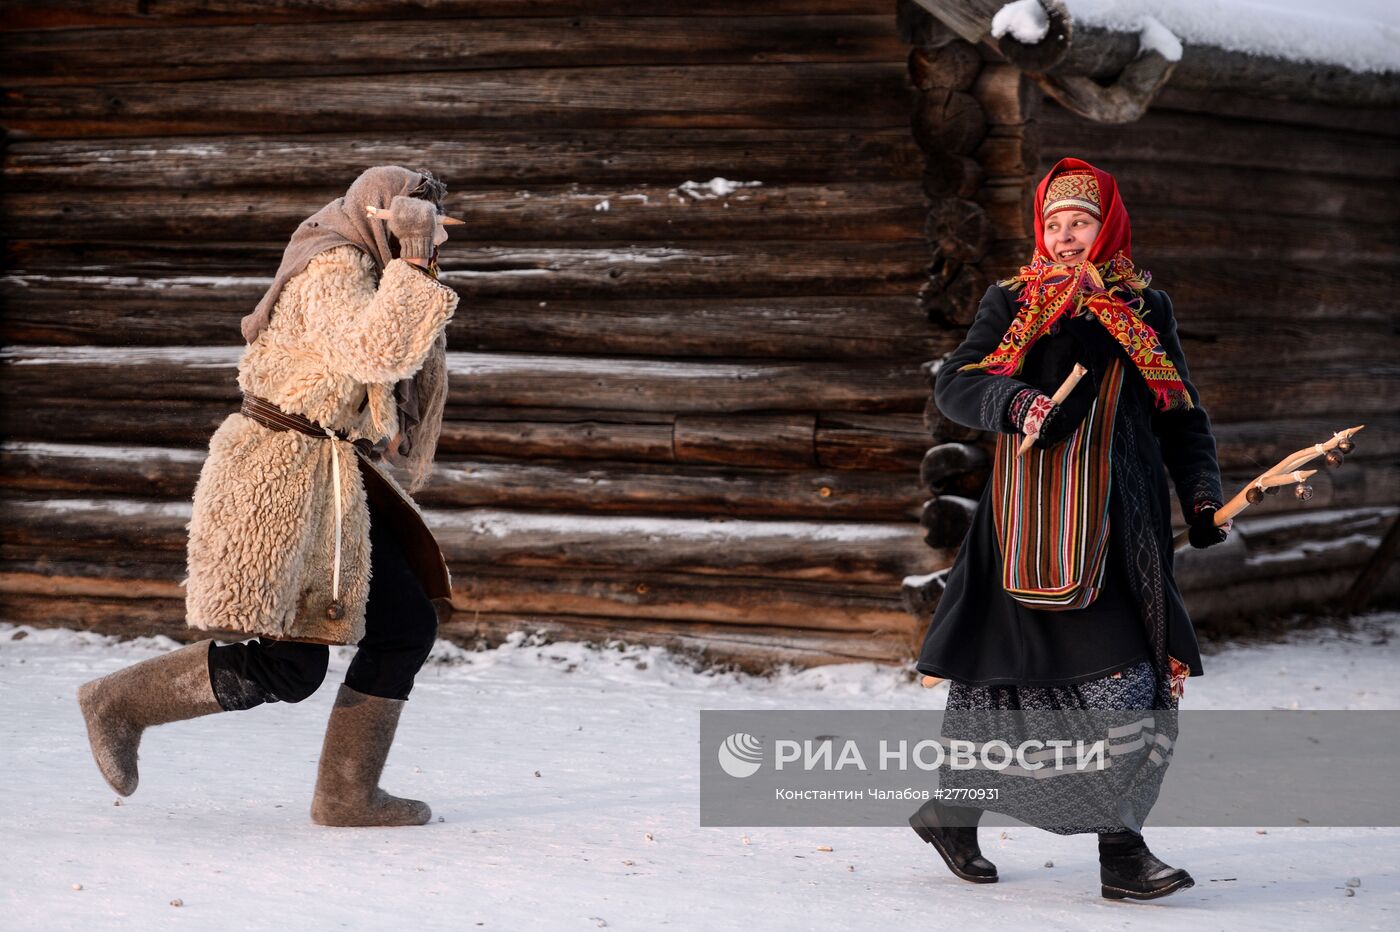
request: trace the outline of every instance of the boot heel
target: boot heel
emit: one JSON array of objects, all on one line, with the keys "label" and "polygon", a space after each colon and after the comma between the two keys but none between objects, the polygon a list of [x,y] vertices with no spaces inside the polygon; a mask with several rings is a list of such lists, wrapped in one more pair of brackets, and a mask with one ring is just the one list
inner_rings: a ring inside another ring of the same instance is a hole
[{"label": "boot heel", "polygon": [[1101,888],[1102,897],[1106,899],[1115,900],[1121,900],[1127,896],[1123,891],[1112,888],[1104,884]]},{"label": "boot heel", "polygon": [[926,827],[920,824],[916,816],[908,820],[911,827],[924,842],[931,844],[935,844],[932,832]]}]

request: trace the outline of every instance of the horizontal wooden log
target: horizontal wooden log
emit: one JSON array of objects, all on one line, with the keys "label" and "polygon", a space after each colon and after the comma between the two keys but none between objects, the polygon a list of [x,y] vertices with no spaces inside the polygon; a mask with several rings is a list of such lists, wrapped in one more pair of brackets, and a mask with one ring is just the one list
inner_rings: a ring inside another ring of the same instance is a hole
[{"label": "horizontal wooden log", "polygon": [[[636,411],[709,412],[777,410],[917,411],[923,400],[923,382],[916,367],[908,364],[790,363],[714,363],[449,352],[450,400],[481,405],[567,407]],[[240,347],[170,347],[148,348],[92,347],[13,347],[0,351],[0,380],[7,395],[35,393],[91,398],[166,399],[236,399],[235,369]]]},{"label": "horizontal wooden log", "polygon": [[980,73],[972,91],[982,108],[990,125],[1020,125],[1034,120],[1041,108],[1042,92],[1020,69],[1013,65],[992,63],[985,66]]},{"label": "horizontal wooden log", "polygon": [[94,552],[92,560],[53,561],[49,560],[12,561],[0,563],[0,593],[11,595],[87,597],[136,600],[155,599],[185,600],[185,590],[179,585],[186,572],[185,566],[178,563],[119,562]]},{"label": "horizontal wooden log", "polygon": [[[587,409],[665,413],[782,410],[914,412],[924,404],[928,390],[916,367],[906,364],[773,363],[769,364],[674,363],[596,358],[450,352],[453,405],[566,408],[587,405]],[[233,405],[238,396],[233,376],[238,347],[10,347],[0,352],[0,390],[9,398],[38,396],[159,402],[156,408],[198,400]],[[1261,417],[1390,414],[1388,392],[1396,371],[1394,364],[1366,361],[1351,365],[1320,365],[1302,373],[1238,366],[1193,368],[1194,379],[1214,417],[1222,421],[1254,420]]]},{"label": "horizontal wooden log", "polygon": [[104,139],[11,140],[2,169],[8,190],[129,189],[190,192],[235,189],[324,187],[329,183],[349,183],[368,164],[427,165],[455,190],[488,185],[611,184],[704,181],[717,176],[777,182],[828,183],[918,177],[923,158],[906,125],[884,129],[832,132],[828,129],[562,129],[470,131],[445,130],[370,139],[359,133],[287,135],[222,135]]},{"label": "horizontal wooden log", "polygon": [[[1244,97],[1325,103],[1356,108],[1382,109],[1400,104],[1400,84],[1392,74],[1355,72],[1345,66],[1296,61],[1192,42],[1183,43],[1182,55],[1172,75],[1170,85],[1174,90],[1234,94]],[[1069,55],[1050,68],[1023,68],[1053,75],[1084,75],[1102,79],[1115,77],[1142,53],[1137,33],[1078,27]]]},{"label": "horizontal wooden log", "polygon": [[907,477],[910,485],[927,440],[920,418],[916,415],[869,415],[824,413],[819,416],[815,439],[816,461],[827,468],[866,470],[897,473]]},{"label": "horizontal wooden log", "polygon": [[[732,625],[703,622],[600,618],[585,616],[457,613],[439,626],[439,636],[471,649],[499,644],[512,632],[519,631],[554,640],[578,640],[600,644],[626,644],[665,647],[693,660],[701,668],[719,666],[766,674],[779,665],[809,666],[830,663],[862,662],[905,663],[912,654],[909,633],[836,632],[772,626]],[[45,628],[58,626],[125,638],[161,636],[192,642],[206,636],[185,626],[183,601],[175,599],[132,599],[12,594],[0,592],[0,622]]]},{"label": "horizontal wooden log", "polygon": [[1375,293],[1388,287],[1394,275],[1393,263],[1349,262],[1346,275],[1336,274],[1336,257],[1315,261],[1291,261],[1287,275],[1278,275],[1275,262],[1239,258],[1226,263],[1184,255],[1153,259],[1154,286],[1167,290],[1189,330],[1193,317],[1203,321],[1237,318],[1263,330],[1281,321],[1304,321],[1310,324],[1331,321],[1356,321],[1370,324],[1385,323],[1391,319],[1390,311],[1374,299]]},{"label": "horizontal wooden log", "polygon": [[852,470],[800,471],[713,469],[692,466],[668,468],[621,464],[588,468],[520,463],[465,463],[448,459],[435,469],[433,480],[418,496],[425,506],[443,509],[488,506],[571,511],[577,513],[629,512],[638,514],[905,520],[918,514],[919,491],[911,476]]},{"label": "horizontal wooden log", "polygon": [[1178,318],[1182,343],[1190,368],[1224,369],[1238,360],[1251,357],[1273,359],[1277,365],[1305,368],[1326,364],[1341,365],[1393,359],[1400,355],[1400,337],[1391,326],[1376,321],[1264,321],[1258,318],[1232,318],[1213,309],[1190,308],[1183,310]]},{"label": "horizontal wooden log", "polygon": [[[282,0],[271,6],[252,8],[240,0],[163,0],[155,5],[127,0],[49,0],[41,5],[12,0],[0,3],[4,30],[104,26],[171,26],[311,20],[323,23],[340,19],[392,19],[439,20],[451,18],[538,17],[603,15],[668,16],[677,14],[672,0],[510,0]],[[803,15],[824,14],[859,15],[888,14],[888,0],[766,0],[760,6],[746,0],[698,0],[685,6],[686,17],[740,17],[785,14]]]},{"label": "horizontal wooden log", "polygon": [[[1280,417],[1267,420],[1221,424],[1212,428],[1217,440],[1217,454],[1221,468],[1230,471],[1246,471],[1253,467],[1256,474],[1293,451],[1327,440],[1337,430],[1355,425],[1335,418],[1298,418]],[[1366,429],[1355,438],[1356,456],[1378,460],[1400,460],[1400,414],[1390,412],[1367,415]]]},{"label": "horizontal wooden log", "polygon": [[[673,245],[551,244],[501,246],[452,240],[442,257],[443,279],[465,299],[494,298],[537,299],[624,297],[760,297],[810,295],[912,295],[927,272],[927,245],[917,240],[900,243],[734,241]],[[12,288],[62,284],[115,289],[148,287],[141,279],[162,278],[172,285],[204,285],[215,279],[241,285],[258,296],[270,283],[286,243],[240,244],[165,242],[145,244],[74,243],[10,240],[6,245],[7,284]]]},{"label": "horizontal wooden log", "polygon": [[1350,131],[1308,127],[1199,112],[1183,112],[1156,106],[1137,123],[1133,132],[1123,132],[1122,128],[1089,122],[1054,105],[1046,105],[1037,121],[1048,156],[1060,154],[1049,152],[1052,142],[1073,136],[1073,149],[1091,161],[1113,165],[1116,161],[1172,165],[1188,173],[1197,167],[1216,166],[1283,172],[1291,177],[1304,174],[1376,179],[1394,179],[1397,170],[1393,158],[1394,141],[1363,129]]},{"label": "horizontal wooden log", "polygon": [[[910,626],[897,598],[886,586],[835,586],[812,583],[657,574],[646,575],[563,572],[548,575],[473,566],[454,575],[452,603],[457,612],[517,612],[683,621],[689,620],[850,632],[905,632]],[[184,600],[184,590],[179,584],[185,570],[180,564],[113,564],[99,559],[92,561],[17,561],[0,564],[0,594],[19,596]]]},{"label": "horizontal wooden log", "polygon": [[[1232,262],[1244,258],[1259,260],[1270,259],[1279,263],[1339,261],[1397,264],[1398,259],[1384,233],[1391,225],[1316,217],[1305,223],[1282,223],[1275,217],[1212,210],[1158,207],[1145,215],[1143,211],[1135,213],[1134,255]],[[1213,231],[1207,238],[1200,234],[1204,228]]]},{"label": "horizontal wooden log", "polygon": [[974,47],[966,42],[952,42],[930,50],[918,46],[909,54],[909,68],[911,80],[920,91],[951,90],[965,91],[972,87],[982,68],[982,59]]},{"label": "horizontal wooden log", "polygon": [[965,155],[973,153],[986,135],[988,119],[977,99],[970,93],[952,90],[933,90],[920,95],[913,117],[914,138],[921,148],[930,153],[944,152]]},{"label": "horizontal wooden log", "polygon": [[[455,508],[490,506],[595,513],[615,512],[786,517],[838,517],[893,520],[916,517],[921,499],[914,477],[875,472],[742,470],[699,467],[641,467],[635,464],[601,463],[595,466],[477,461],[446,456],[438,459],[430,482],[416,497],[425,507]],[[204,459],[203,451],[160,447],[82,445],[10,440],[0,446],[0,489],[91,495],[139,495],[189,499]]]},{"label": "horizontal wooden log", "polygon": [[[620,240],[819,239],[883,241],[920,238],[923,210],[919,184],[913,180],[897,182],[850,182],[834,185],[751,185],[720,196],[706,187],[614,186],[535,186],[528,190],[492,188],[453,192],[446,201],[447,212],[468,221],[474,241]],[[341,193],[333,190],[257,190],[212,192],[80,191],[64,190],[8,194],[0,198],[0,219],[11,236],[19,238],[54,236],[56,223],[79,223],[85,239],[119,241],[203,238],[228,242],[267,242],[280,238]]]},{"label": "horizontal wooden log", "polygon": [[1393,504],[1356,508],[1330,508],[1303,506],[1284,513],[1257,515],[1253,508],[1237,519],[1227,543],[1203,552],[1188,548],[1177,555],[1177,578],[1184,592],[1234,585],[1253,580],[1278,582],[1293,574],[1324,570],[1360,569],[1379,543],[1398,509]]},{"label": "horizontal wooden log", "polygon": [[1365,420],[1368,416],[1391,413],[1394,380],[1400,372],[1393,364],[1368,363],[1354,366],[1319,365],[1308,370],[1303,377],[1276,368],[1192,369],[1192,378],[1212,419],[1219,422],[1246,421],[1279,417],[1310,417],[1328,415],[1340,420]]},{"label": "horizontal wooden log", "polygon": [[673,436],[676,457],[680,461],[800,469],[815,465],[816,415],[795,415],[783,417],[682,415],[675,419]]},{"label": "horizontal wooden log", "polygon": [[[1344,610],[1345,594],[1356,574],[1356,569],[1349,567],[1342,570],[1294,573],[1281,580],[1264,580],[1244,582],[1221,590],[1197,590],[1184,596],[1193,622],[1202,638],[1220,642],[1264,636],[1272,638],[1308,626],[1299,619],[1336,617]],[[1400,571],[1392,563],[1377,592],[1379,606],[1393,606],[1400,602]]]},{"label": "horizontal wooden log", "polygon": [[781,666],[807,667],[833,663],[873,662],[895,664],[907,663],[914,651],[908,634],[871,635],[867,633],[841,634],[785,628],[723,625],[699,622],[650,622],[637,619],[622,620],[579,616],[555,616],[544,614],[481,614],[461,617],[442,626],[439,631],[451,639],[470,644],[497,644],[514,632],[527,632],[531,637],[552,640],[576,640],[604,644],[626,644],[661,647],[690,660],[699,668],[719,667],[766,675]]},{"label": "horizontal wooden log", "polygon": [[[1126,162],[1113,166],[1121,194],[1137,213],[1150,214],[1160,207],[1214,210],[1226,214],[1241,212],[1284,218],[1324,218],[1375,224],[1395,223],[1400,217],[1400,198],[1390,185],[1379,185],[1372,179],[1295,172],[1267,171],[1232,166],[1169,164],[1158,162]],[[1024,199],[1028,209],[1031,198]]]},{"label": "horizontal wooden log", "polygon": [[[685,463],[686,449],[677,450],[674,443],[676,414],[555,408],[494,408],[453,404],[447,411],[437,451],[444,457]],[[99,443],[151,445],[203,452],[213,431],[237,407],[230,402],[147,401],[134,405],[126,401],[86,399],[79,406],[66,399],[32,398],[21,404],[0,404],[0,433],[16,441],[87,444]],[[912,476],[928,437],[919,438],[916,421],[907,416],[826,414],[819,455],[824,469],[873,469]],[[761,433],[769,422],[761,418],[754,423]],[[755,446],[758,437],[750,435],[745,443]],[[809,432],[809,450],[817,442]]]},{"label": "horizontal wooden log", "polygon": [[[928,358],[954,348],[947,334],[930,326],[910,296],[788,297],[742,299],[717,296],[703,299],[590,300],[477,299],[448,325],[448,343],[451,348],[482,352],[506,351],[649,356],[817,359]],[[39,281],[8,291],[5,316],[0,317],[0,342],[63,345],[224,345],[237,333],[238,321],[261,297],[261,285],[181,284],[168,284],[169,279],[154,278],[128,286]]]},{"label": "horizontal wooden log", "polygon": [[69,595],[48,596],[24,593],[0,592],[0,621],[10,624],[31,626],[37,628],[63,628],[125,638],[165,636],[176,640],[193,641],[206,636],[188,628],[185,623],[185,602],[180,598],[148,598],[140,599],[85,597]]},{"label": "horizontal wooden log", "polygon": [[752,64],[778,62],[896,61],[906,54],[886,16],[758,16],[729,18],[723,31],[700,28],[689,17],[590,16],[560,18],[503,18],[421,22],[395,19],[377,22],[368,30],[363,23],[267,23],[251,26],[208,26],[196,29],[156,27],[47,30],[9,33],[0,76],[7,86],[155,81],[167,82],[217,78],[327,76],[518,68],[586,67],[596,65]]},{"label": "horizontal wooden log", "polygon": [[906,632],[910,626],[895,594],[887,587],[835,586],[796,582],[678,575],[561,572],[545,576],[535,573],[472,567],[454,577],[453,603],[458,612],[527,613],[710,622],[852,632]]},{"label": "horizontal wooden log", "polygon": [[438,450],[464,455],[502,457],[514,459],[567,458],[578,460],[620,460],[650,462],[671,462],[675,460],[673,415],[652,414],[650,421],[619,417],[628,413],[583,410],[546,412],[498,409],[494,411],[457,407],[445,418]]},{"label": "horizontal wooden log", "polygon": [[833,107],[842,113],[842,126],[865,128],[905,124],[912,102],[905,64],[885,63],[606,67],[432,72],[408,75],[184,81],[175,95],[162,83],[41,86],[12,90],[0,101],[0,122],[14,134],[38,136],[120,136],[225,132],[325,132],[354,130],[367,134],[450,126],[455,130],[539,126],[554,128],[829,126]]},{"label": "horizontal wooden log", "polygon": [[975,500],[953,495],[940,495],[925,504],[920,520],[925,532],[924,542],[931,548],[940,549],[960,547],[969,530],[977,504]]},{"label": "horizontal wooden log", "polygon": [[[948,551],[929,551],[921,541],[918,524],[907,522],[774,521],[537,513],[477,508],[457,510],[429,509],[424,513],[451,566],[573,568],[626,567],[633,572],[665,572],[895,585],[903,576],[929,571]],[[128,499],[6,499],[0,503],[8,519],[0,538],[0,560],[88,559],[95,550],[140,552],[144,562],[182,562],[191,507],[188,502],[151,502]]]},{"label": "horizontal wooden log", "polygon": [[1293,127],[1357,132],[1393,138],[1400,135],[1400,119],[1395,108],[1389,110],[1343,106],[1333,103],[1248,96],[1239,93],[1178,89],[1169,85],[1160,92],[1154,103],[1157,108],[1182,112],[1210,114],[1244,122],[1283,124]]}]

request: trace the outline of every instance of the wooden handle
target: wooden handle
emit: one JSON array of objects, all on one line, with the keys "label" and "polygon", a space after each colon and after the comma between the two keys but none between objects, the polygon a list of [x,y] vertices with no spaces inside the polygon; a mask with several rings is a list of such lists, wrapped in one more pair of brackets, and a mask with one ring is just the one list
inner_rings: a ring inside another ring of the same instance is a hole
[{"label": "wooden handle", "polygon": [[[1260,490],[1288,485],[1299,484],[1316,474],[1317,470],[1298,470],[1288,473],[1274,475],[1262,474],[1249,482],[1223,507],[1217,510],[1213,517],[1214,525],[1219,528],[1250,505],[1247,496],[1250,489],[1256,488]],[[1173,551],[1179,551],[1189,545],[1189,528],[1173,537]]]},{"label": "wooden handle", "polygon": [[[1070,394],[1087,371],[1085,367],[1076,363],[1071,372],[1052,396],[1052,401],[1057,405],[1063,402]],[[1017,457],[1025,454],[1033,444],[1038,434],[1036,435],[1028,435],[1023,439],[1017,452]]]},{"label": "wooden handle", "polygon": [[921,678],[921,685],[925,688],[932,688],[945,681],[941,678],[926,675]]}]

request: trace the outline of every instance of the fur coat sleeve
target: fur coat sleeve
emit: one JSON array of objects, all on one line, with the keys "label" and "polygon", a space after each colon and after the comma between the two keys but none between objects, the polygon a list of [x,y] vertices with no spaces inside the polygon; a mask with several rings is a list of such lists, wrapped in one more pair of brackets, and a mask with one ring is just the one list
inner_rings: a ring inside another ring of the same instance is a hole
[{"label": "fur coat sleeve", "polygon": [[392,383],[415,375],[446,322],[453,316],[458,300],[456,293],[419,268],[401,259],[392,260],[377,283],[369,259],[352,248],[342,247],[317,255],[297,282],[305,306],[307,336],[333,366],[359,382]]},{"label": "fur coat sleeve", "polygon": [[317,255],[300,274],[289,281],[278,300],[270,325],[246,351],[239,370],[240,387],[325,426],[348,431],[351,439],[386,440],[399,428],[392,388],[397,381],[415,374],[454,313],[459,299],[454,291],[413,265],[396,258],[378,278],[372,259],[348,244]]}]

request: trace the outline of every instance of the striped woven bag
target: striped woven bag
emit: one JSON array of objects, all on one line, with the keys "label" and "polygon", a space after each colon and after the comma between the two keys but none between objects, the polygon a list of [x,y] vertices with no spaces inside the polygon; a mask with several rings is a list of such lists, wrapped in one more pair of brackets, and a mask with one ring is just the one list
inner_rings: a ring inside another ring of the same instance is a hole
[{"label": "striped woven bag", "polygon": [[995,524],[1003,560],[1003,585],[1008,594],[1027,607],[1051,611],[1082,609],[1092,603],[1102,587],[1109,531],[1110,468],[1113,425],[1124,373],[1120,361],[1115,358],[1100,384],[1099,393],[1084,420],[1066,440],[1045,451],[1033,446],[1024,456],[1017,457],[1020,435],[999,434],[992,473]]}]

